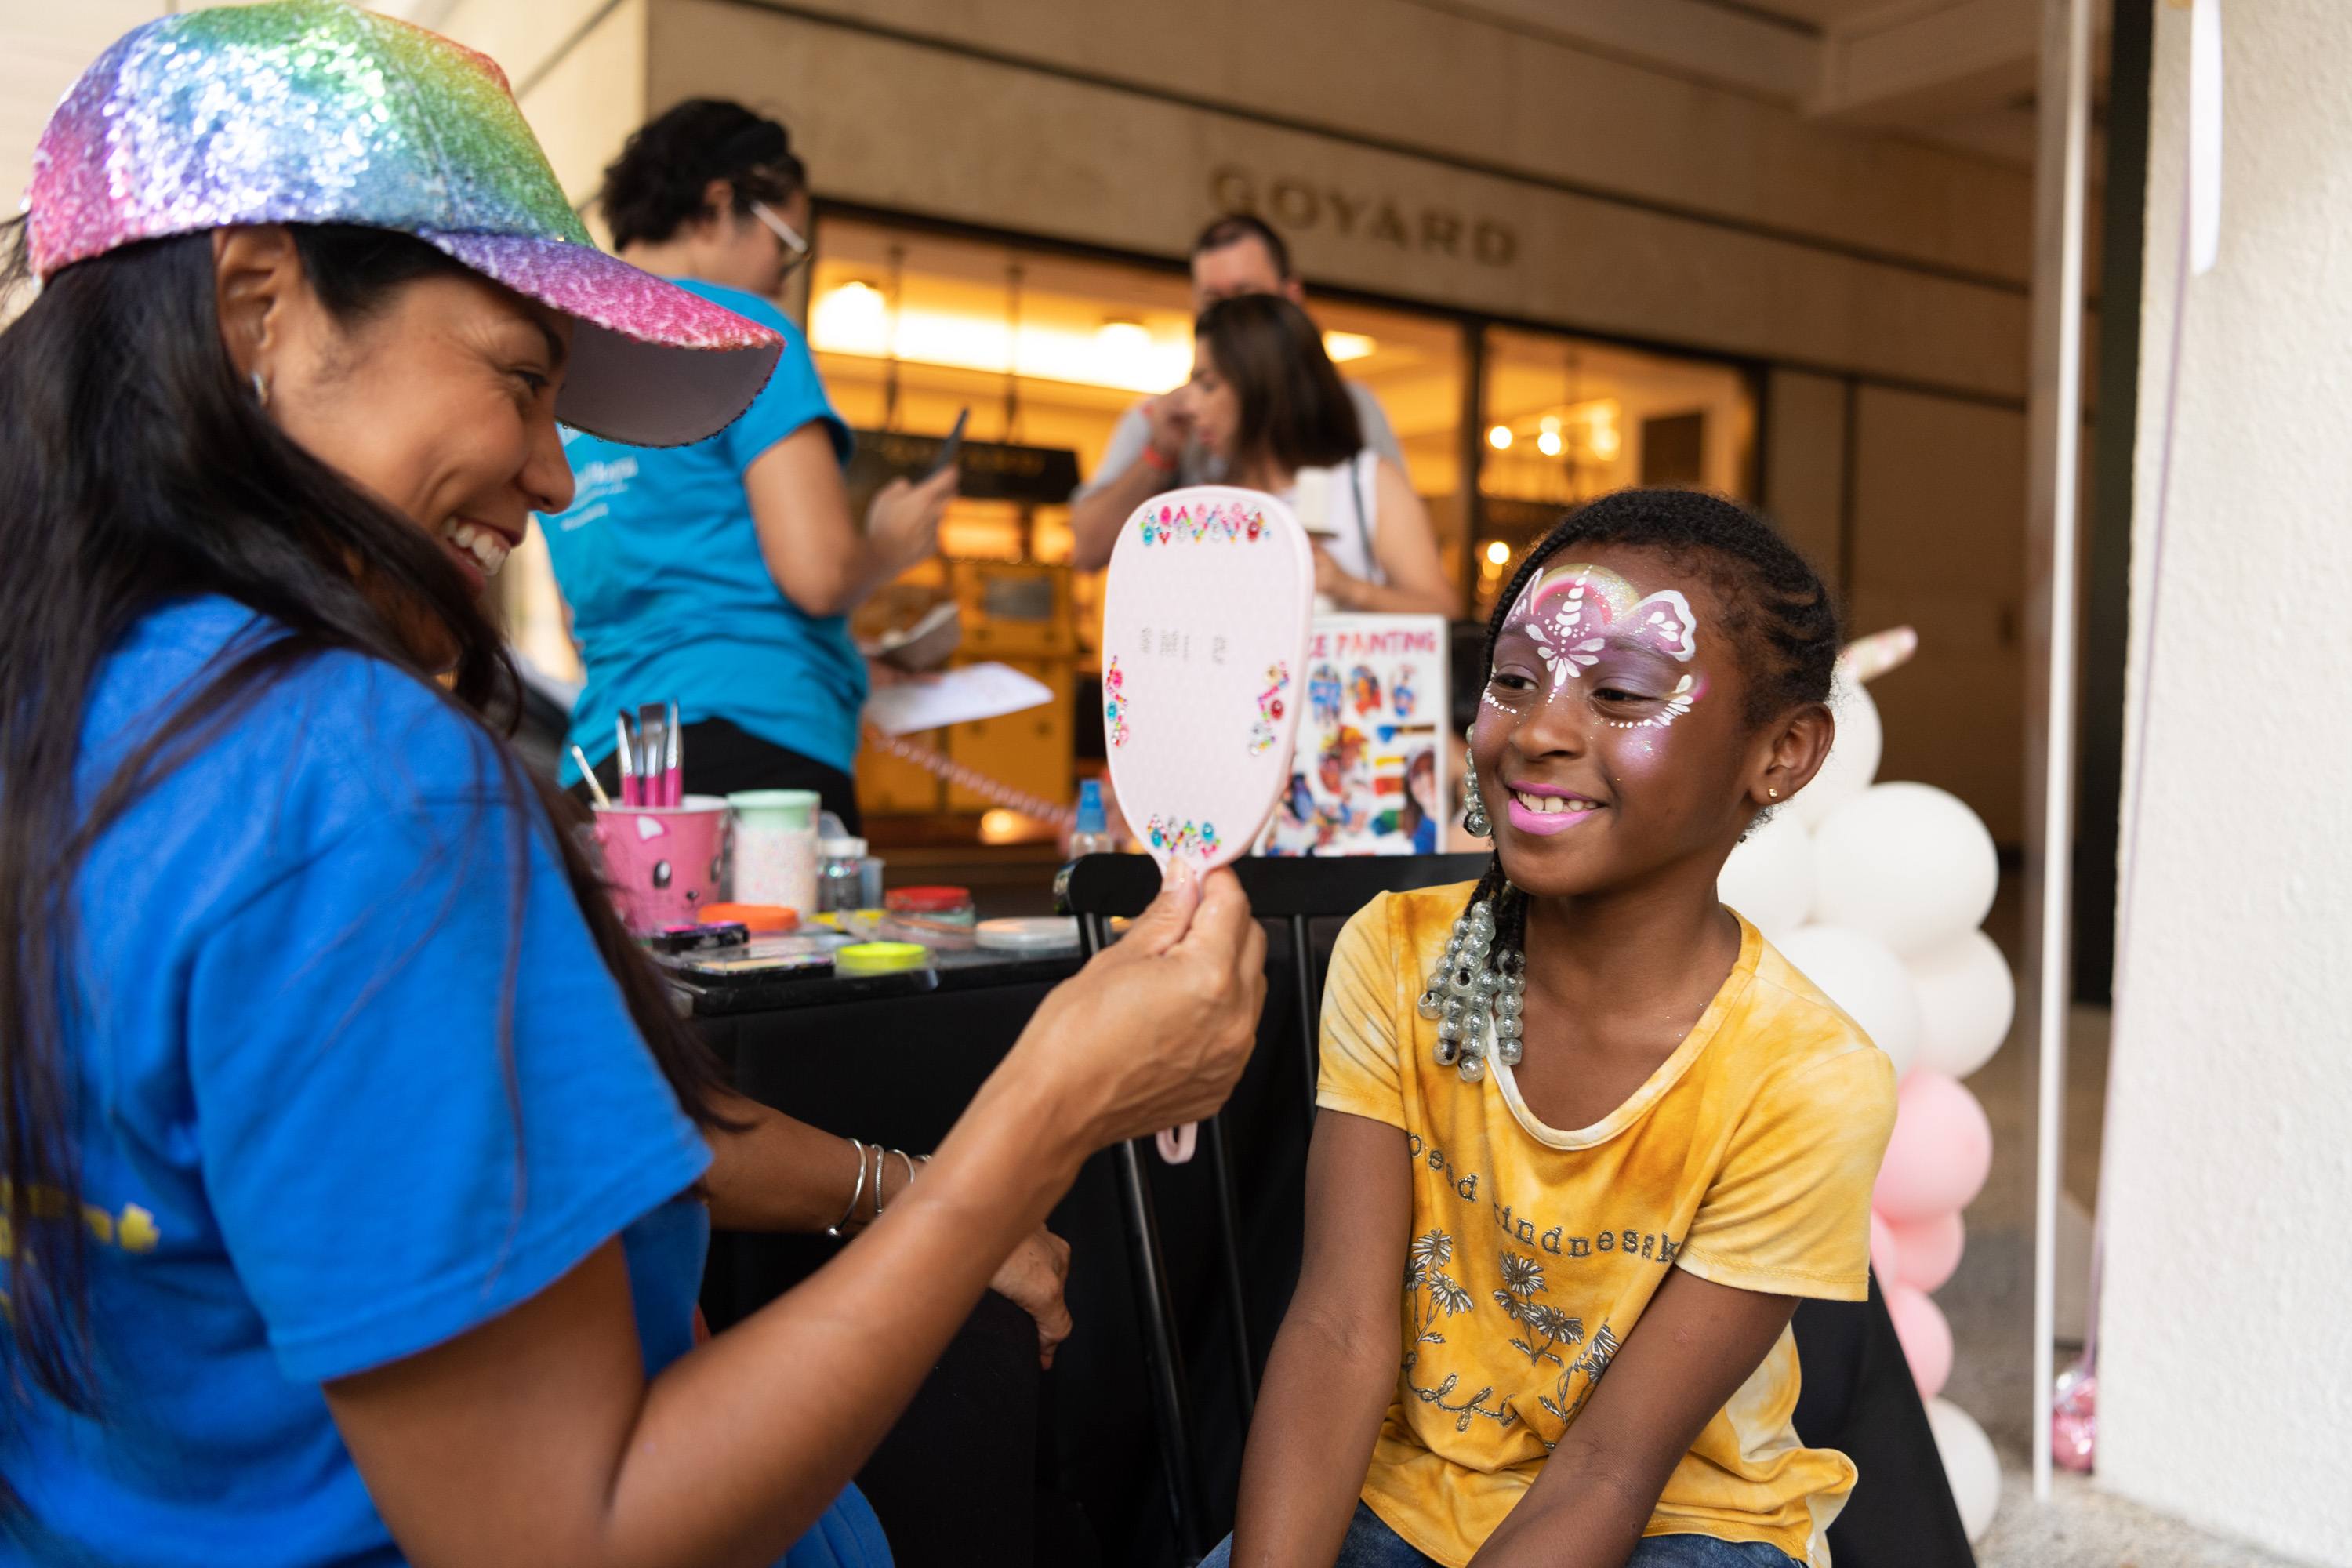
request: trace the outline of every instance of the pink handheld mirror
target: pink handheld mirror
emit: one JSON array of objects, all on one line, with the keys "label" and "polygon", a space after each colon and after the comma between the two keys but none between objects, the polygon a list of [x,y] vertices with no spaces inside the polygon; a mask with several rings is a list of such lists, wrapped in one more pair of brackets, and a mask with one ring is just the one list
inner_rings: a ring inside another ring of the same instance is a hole
[{"label": "pink handheld mirror", "polygon": [[[1287,785],[1313,605],[1315,561],[1307,535],[1287,505],[1265,493],[1225,486],[1193,486],[1161,494],[1132,513],[1114,546],[1104,587],[1103,681],[1107,752],[1116,794],[1127,823],[1165,872],[1177,860],[1202,875],[1242,857],[1257,839]],[[1196,1128],[1189,1125],[1159,1134],[1160,1152],[1172,1163],[1190,1159]]]}]

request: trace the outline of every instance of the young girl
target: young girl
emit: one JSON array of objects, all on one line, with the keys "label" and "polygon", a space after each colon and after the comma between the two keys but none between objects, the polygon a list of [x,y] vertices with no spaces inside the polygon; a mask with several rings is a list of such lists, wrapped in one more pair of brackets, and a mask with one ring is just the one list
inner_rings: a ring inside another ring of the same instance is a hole
[{"label": "young girl", "polygon": [[1798,1299],[1865,1297],[1868,1196],[1893,1120],[1894,1072],[1859,1028],[1715,896],[1719,868],[1744,832],[1811,781],[1829,749],[1836,618],[1823,585],[1768,523],[1730,502],[1685,491],[1612,494],[1569,518],[1530,555],[1497,605],[1471,751],[1470,828],[1494,837],[1495,860],[1478,884],[1383,896],[1349,921],[1330,964],[1303,1273],[1271,1359],[1246,1452],[1233,1563],[1376,1565],[1828,1564],[1824,1533],[1856,1479],[1844,1455],[1801,1447],[1790,1425],[1800,1374],[1788,1321]]}]

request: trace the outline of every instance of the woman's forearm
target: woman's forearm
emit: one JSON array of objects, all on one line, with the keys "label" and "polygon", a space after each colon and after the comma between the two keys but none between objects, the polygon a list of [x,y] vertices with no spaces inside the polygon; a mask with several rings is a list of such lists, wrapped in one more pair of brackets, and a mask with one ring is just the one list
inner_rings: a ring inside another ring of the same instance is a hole
[{"label": "woman's forearm", "polygon": [[647,1379],[624,1236],[610,1237],[551,1283],[440,1344],[325,1384],[326,1400],[381,1513],[410,1559],[461,1568],[557,1561],[590,1568],[755,1568],[773,1561],[823,1512],[912,1394],[1005,1258],[1038,1226],[1090,1152],[1115,1139],[1211,1114],[1247,1059],[1263,996],[1264,936],[1230,872],[1173,880],[1115,947],[1047,997],[922,1174],[857,1242],[785,1296]]},{"label": "woman's forearm", "polygon": [[1383,1417],[1393,1397],[1397,1376],[1397,1328],[1392,1316],[1370,1323],[1358,1318],[1334,1323],[1310,1310],[1294,1309],[1286,1317],[1272,1351],[1248,1437],[1240,1486],[1232,1563],[1241,1568],[1323,1568],[1334,1561],[1359,1498]]},{"label": "woman's forearm", "polygon": [[[825,1132],[758,1102],[732,1094],[719,1097],[719,1113],[743,1128],[739,1131],[712,1131],[707,1136],[713,1156],[704,1184],[713,1226],[721,1230],[813,1234],[846,1220],[856,1226],[870,1220],[876,1213],[876,1157],[871,1144],[859,1155],[849,1139]],[[896,1199],[910,1179],[909,1161],[890,1153],[882,1163],[880,1198],[884,1207]]]},{"label": "woman's forearm", "polygon": [[1148,457],[1139,453],[1125,470],[1108,484],[1071,502],[1070,523],[1073,538],[1070,565],[1077,571],[1101,570],[1108,564],[1120,528],[1134,510],[1167,488],[1174,477],[1173,468],[1155,466]]},{"label": "woman's forearm", "polygon": [[1457,600],[1450,586],[1440,591],[1378,584],[1350,576],[1341,592],[1332,595],[1340,609],[1360,613],[1435,614],[1451,616],[1454,612]]},{"label": "woman's forearm", "polygon": [[649,1385],[610,1485],[606,1535],[614,1564],[772,1560],[774,1546],[808,1527],[850,1479],[967,1317],[1004,1254],[1038,1226],[1077,1173],[1085,1143],[1050,1131],[1070,1124],[1028,1084],[992,1079],[940,1149],[927,1173],[860,1240],[793,1291],[671,1366]]}]

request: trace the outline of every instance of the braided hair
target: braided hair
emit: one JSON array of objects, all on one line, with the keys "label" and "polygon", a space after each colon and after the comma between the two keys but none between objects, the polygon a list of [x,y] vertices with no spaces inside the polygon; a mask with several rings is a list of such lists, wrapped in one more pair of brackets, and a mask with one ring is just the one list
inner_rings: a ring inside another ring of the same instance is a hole
[{"label": "braided hair", "polygon": [[[1840,617],[1830,592],[1802,555],[1761,515],[1726,498],[1686,489],[1628,489],[1606,495],[1570,513],[1527,555],[1495,604],[1486,629],[1478,687],[1491,679],[1495,643],[1526,585],[1570,546],[1616,545],[1655,552],[1677,570],[1702,574],[1716,589],[1723,609],[1721,621],[1749,683],[1743,718],[1752,731],[1795,706],[1827,701],[1842,642]],[[1494,952],[1523,952],[1527,899],[1507,882],[1496,850],[1468,901],[1496,900]]]}]

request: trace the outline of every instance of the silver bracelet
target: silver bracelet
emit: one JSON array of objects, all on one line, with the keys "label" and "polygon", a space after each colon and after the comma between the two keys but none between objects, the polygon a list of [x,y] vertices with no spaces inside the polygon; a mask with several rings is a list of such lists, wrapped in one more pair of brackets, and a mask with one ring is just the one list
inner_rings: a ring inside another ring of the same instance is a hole
[{"label": "silver bracelet", "polygon": [[911,1186],[916,1175],[914,1158],[900,1149],[889,1149],[886,1152],[878,1143],[875,1147],[877,1152],[875,1186],[876,1190],[876,1208],[875,1218],[878,1220],[882,1212],[884,1187],[884,1172],[887,1158],[894,1153],[906,1163],[908,1173],[907,1185]]},{"label": "silver bracelet", "polygon": [[826,1236],[838,1238],[849,1234],[843,1229],[853,1218],[866,1184],[866,1146],[858,1140],[851,1137],[850,1142],[856,1158],[856,1178],[851,1197],[843,1216],[824,1231]]}]

